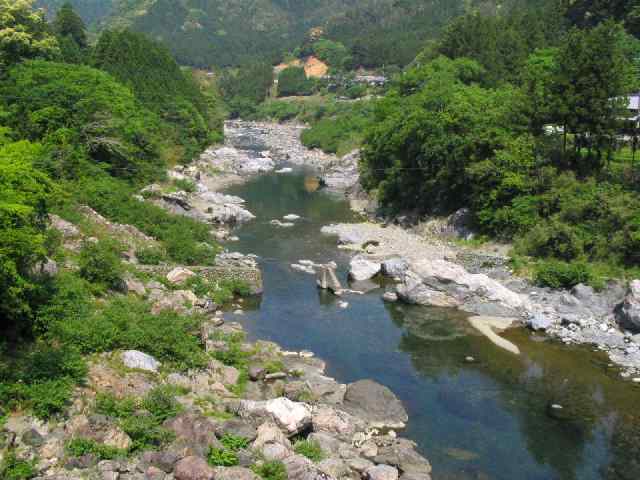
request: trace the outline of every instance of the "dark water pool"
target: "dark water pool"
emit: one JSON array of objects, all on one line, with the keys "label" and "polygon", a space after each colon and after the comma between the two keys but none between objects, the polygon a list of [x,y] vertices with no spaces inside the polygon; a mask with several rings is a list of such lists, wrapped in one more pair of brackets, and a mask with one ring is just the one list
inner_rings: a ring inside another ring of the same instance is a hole
[{"label": "dark water pool", "polygon": [[[323,263],[333,259],[341,266],[340,274],[344,280],[349,256],[336,248],[335,240],[319,234],[323,224],[356,221],[344,199],[314,190],[314,184],[301,170],[287,175],[268,174],[227,191],[245,198],[249,208],[258,218],[236,232],[241,240],[231,248],[261,256],[266,292],[244,316],[237,318],[253,337],[272,340],[291,350],[309,349],[328,362],[328,373],[344,383],[369,377],[391,388],[405,403],[411,420],[404,435],[417,441],[434,466],[434,479],[575,480],[607,479],[640,480],[640,387],[618,380],[615,371],[609,367],[605,358],[586,349],[572,349],[549,342],[520,329],[507,334],[523,353],[517,357],[499,349],[469,328],[465,315],[456,311],[383,304],[380,289],[363,296],[348,296],[349,308],[339,309],[336,298],[317,290],[313,276],[293,271],[290,264],[304,258]],[[280,229],[268,223],[292,212],[303,217],[292,229]],[[465,363],[466,356],[474,356],[476,363]],[[552,404],[562,405],[562,410],[549,410]]]}]

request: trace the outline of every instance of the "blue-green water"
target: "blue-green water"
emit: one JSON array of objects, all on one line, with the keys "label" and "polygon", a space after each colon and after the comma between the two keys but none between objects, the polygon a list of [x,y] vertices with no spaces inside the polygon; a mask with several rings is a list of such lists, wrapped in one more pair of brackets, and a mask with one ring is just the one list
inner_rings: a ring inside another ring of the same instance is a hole
[{"label": "blue-green water", "polygon": [[[319,228],[330,223],[357,221],[344,199],[312,189],[302,170],[288,175],[268,174],[228,191],[244,198],[258,219],[236,231],[241,240],[228,248],[261,256],[266,292],[244,316],[236,317],[254,338],[270,339],[291,350],[309,349],[328,362],[328,373],[344,383],[368,377],[388,386],[402,399],[410,415],[409,426],[402,434],[416,441],[434,467],[434,479],[575,480],[607,479],[640,480],[640,388],[619,380],[604,358],[586,349],[574,349],[544,341],[521,329],[507,334],[523,351],[520,357],[501,351],[469,328],[465,316],[457,311],[383,304],[380,290],[348,297],[349,309],[339,309],[336,298],[317,289],[314,277],[293,271],[289,265],[303,258],[319,262],[334,260],[341,266],[339,274],[345,279],[349,255],[337,249],[335,239],[322,236]],[[268,223],[291,212],[302,217],[292,229],[280,229]],[[551,403],[563,405],[562,418],[553,418],[548,414]],[[473,356],[478,362],[465,363],[466,356]]]}]

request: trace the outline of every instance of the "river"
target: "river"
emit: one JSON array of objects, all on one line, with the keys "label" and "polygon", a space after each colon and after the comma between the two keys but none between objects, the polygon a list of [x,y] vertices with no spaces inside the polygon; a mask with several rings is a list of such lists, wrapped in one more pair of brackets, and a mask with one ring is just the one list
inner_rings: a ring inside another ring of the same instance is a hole
[{"label": "river", "polygon": [[[422,453],[433,463],[435,480],[449,479],[544,480],[640,479],[640,387],[621,381],[605,357],[584,348],[568,348],[521,329],[511,331],[505,335],[520,347],[520,357],[501,350],[470,328],[465,315],[457,311],[386,304],[381,299],[381,288],[364,295],[347,296],[348,308],[340,308],[337,298],[316,288],[314,277],[291,269],[290,264],[302,259],[325,263],[333,259],[338,263],[341,279],[345,281],[349,255],[337,248],[335,239],[319,234],[323,225],[357,220],[344,199],[317,189],[309,173],[298,167],[291,174],[266,174],[225,191],[246,199],[247,207],[258,218],[235,232],[240,239],[228,248],[260,256],[266,290],[261,298],[246,303],[245,315],[227,314],[228,318],[241,322],[253,338],[272,340],[290,350],[309,349],[328,362],[327,373],[345,383],[369,377],[391,388],[403,401],[409,413],[409,425],[403,435],[416,441]],[[268,222],[292,213],[302,217],[293,228],[277,228]]]}]

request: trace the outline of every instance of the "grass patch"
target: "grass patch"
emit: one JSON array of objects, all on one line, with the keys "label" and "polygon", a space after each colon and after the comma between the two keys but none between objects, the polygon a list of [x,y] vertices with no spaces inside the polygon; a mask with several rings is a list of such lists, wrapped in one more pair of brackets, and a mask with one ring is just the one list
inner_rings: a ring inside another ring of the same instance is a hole
[{"label": "grass patch", "polygon": [[124,450],[102,444],[92,440],[81,438],[75,438],[68,442],[65,448],[66,453],[70,456],[75,457],[79,457],[90,454],[95,455],[98,460],[109,460],[126,456],[127,452]]},{"label": "grass patch", "polygon": [[37,472],[36,467],[36,461],[31,461],[21,460],[16,457],[15,452],[11,451],[10,450],[0,466],[0,477],[5,480],[28,480],[36,476]]},{"label": "grass patch", "polygon": [[266,462],[259,465],[254,465],[251,470],[264,480],[287,480],[287,472],[285,467],[283,463],[279,461],[272,461],[270,462]]},{"label": "grass patch", "polygon": [[306,439],[304,440],[300,440],[294,444],[294,449],[295,453],[303,456],[314,462],[318,462],[322,461],[326,457],[318,442]]}]

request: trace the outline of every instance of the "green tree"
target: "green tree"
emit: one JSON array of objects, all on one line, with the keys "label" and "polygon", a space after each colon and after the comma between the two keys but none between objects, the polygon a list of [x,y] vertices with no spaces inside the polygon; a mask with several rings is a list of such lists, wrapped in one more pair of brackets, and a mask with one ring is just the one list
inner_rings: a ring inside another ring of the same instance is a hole
[{"label": "green tree", "polygon": [[635,85],[633,64],[628,56],[626,35],[622,27],[612,21],[607,21],[590,30],[580,30],[575,28],[570,31],[558,54],[556,78],[554,82],[558,103],[557,120],[565,129],[565,147],[567,133],[573,134],[575,138],[574,146],[576,157],[582,147],[586,147],[589,153],[588,158],[595,163],[594,168],[600,168],[604,152],[610,155],[613,149],[615,136],[620,127],[620,120],[624,117],[626,105],[625,97]]},{"label": "green tree", "polygon": [[44,246],[44,233],[46,226],[46,213],[54,191],[53,185],[44,174],[33,168],[33,164],[43,153],[43,146],[25,141],[10,143],[0,147],[0,312],[2,331],[13,330],[22,326],[24,321],[29,319],[33,308],[32,302],[37,285],[29,273],[35,263],[43,258],[46,252]]},{"label": "green tree", "polygon": [[58,36],[63,38],[68,37],[72,38],[75,43],[81,48],[86,48],[87,44],[86,26],[81,18],[74,10],[72,5],[67,1],[59,10],[53,23],[53,29]]},{"label": "green tree", "polygon": [[33,10],[33,0],[0,0],[0,65],[10,65],[29,58],[53,58],[59,54],[59,49],[55,37],[49,34],[47,25],[42,12]]},{"label": "green tree", "polygon": [[[89,159],[95,165],[115,176],[130,178],[157,177],[162,174],[163,163],[157,154],[157,117],[147,110],[141,107],[130,90],[117,82],[109,74],[89,67],[34,60],[13,67],[8,73],[8,78],[0,84],[0,96],[6,100],[8,113],[4,121],[21,137],[44,142],[69,153],[72,163],[66,165],[76,164],[77,154]],[[50,171],[57,172],[55,156],[50,167]],[[87,174],[89,170],[77,173]]]},{"label": "green tree", "polygon": [[162,120],[162,135],[165,144],[164,153],[178,158],[168,158],[169,162],[189,162],[210,143],[212,126],[216,126],[211,109],[190,71],[183,71],[165,46],[141,34],[127,30],[103,32],[96,46],[93,56],[93,65],[110,73],[123,84],[131,87],[137,98],[148,108],[159,115]]},{"label": "green tree", "polygon": [[287,96],[310,95],[313,90],[313,81],[307,78],[304,68],[291,66],[285,69],[278,75],[278,96],[282,97]]}]

